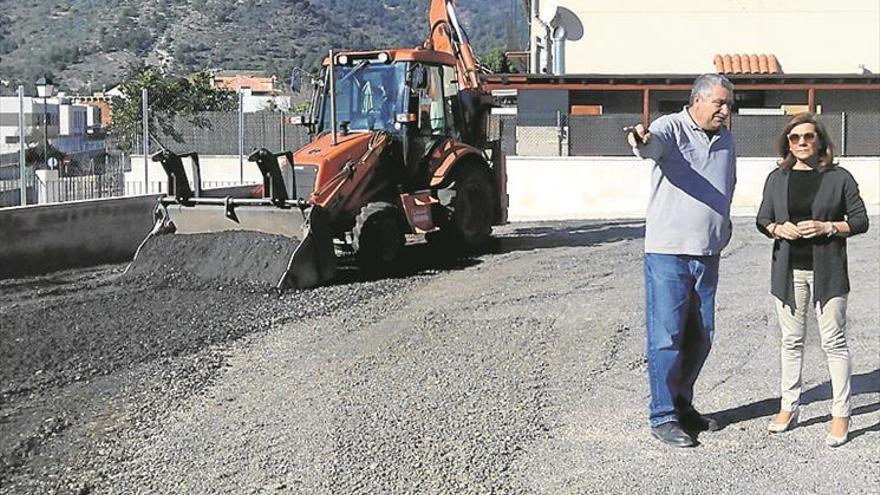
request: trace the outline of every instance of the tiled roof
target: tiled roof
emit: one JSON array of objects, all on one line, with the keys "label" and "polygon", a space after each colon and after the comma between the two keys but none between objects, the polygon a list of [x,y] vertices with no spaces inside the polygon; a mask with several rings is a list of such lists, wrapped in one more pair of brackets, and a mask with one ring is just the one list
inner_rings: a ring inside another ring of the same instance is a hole
[{"label": "tiled roof", "polygon": [[714,58],[714,62],[717,72],[723,74],[781,74],[782,72],[780,65],[775,55],[771,54],[762,54],[758,55],[754,54],[717,54]]}]

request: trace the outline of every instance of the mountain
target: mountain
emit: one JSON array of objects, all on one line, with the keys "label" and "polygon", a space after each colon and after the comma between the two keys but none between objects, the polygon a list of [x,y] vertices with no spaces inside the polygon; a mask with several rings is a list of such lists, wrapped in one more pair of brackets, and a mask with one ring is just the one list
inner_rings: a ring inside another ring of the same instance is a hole
[{"label": "mountain", "polygon": [[[121,81],[130,66],[140,63],[160,65],[172,74],[184,74],[203,69],[263,70],[279,75],[283,81],[295,66],[313,71],[329,49],[365,49],[414,46],[424,40],[428,31],[427,11],[429,0],[35,0],[23,2],[0,1],[0,78],[10,83],[5,92],[20,83],[29,87],[41,74],[50,73],[59,89],[75,92],[86,92],[109,87]],[[522,0],[459,0],[458,12],[477,54],[497,48],[519,49],[525,44],[526,34]],[[517,26],[518,37],[513,35],[512,26]]]}]

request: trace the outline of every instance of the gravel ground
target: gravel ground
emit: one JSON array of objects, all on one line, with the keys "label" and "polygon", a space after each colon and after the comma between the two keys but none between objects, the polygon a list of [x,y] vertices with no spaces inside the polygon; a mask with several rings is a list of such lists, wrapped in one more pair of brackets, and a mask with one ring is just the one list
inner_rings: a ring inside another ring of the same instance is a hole
[{"label": "gravel ground", "polygon": [[236,285],[217,287],[188,283],[174,277],[120,276],[124,266],[108,266],[0,282],[0,494],[277,493],[880,493],[880,279],[877,218],[873,230],[850,241],[849,341],[855,362],[852,442],[834,451],[823,445],[824,428],[830,419],[830,387],[814,324],[807,345],[803,424],[787,434],[768,436],[764,426],[777,407],[778,331],[769,294],[769,245],[745,219],[738,220],[734,238],[722,261],[715,346],[697,386],[697,406],[727,425],[721,432],[701,434],[697,449],[671,450],[650,437],[646,423],[648,391],[644,350],[641,260],[643,225],[637,222],[592,222],[516,223],[497,229],[493,253],[451,264],[434,262],[435,254],[423,244],[407,247],[407,259],[395,277],[370,281],[344,265],[334,285],[278,295]]}]

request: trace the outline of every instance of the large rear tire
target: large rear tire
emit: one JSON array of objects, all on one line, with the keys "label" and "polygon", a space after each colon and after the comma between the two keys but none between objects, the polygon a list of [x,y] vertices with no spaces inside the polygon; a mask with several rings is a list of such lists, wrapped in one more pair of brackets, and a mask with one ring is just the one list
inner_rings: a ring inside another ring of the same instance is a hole
[{"label": "large rear tire", "polygon": [[352,244],[354,249],[357,262],[361,270],[372,275],[389,273],[392,269],[402,250],[405,240],[404,233],[401,223],[401,215],[398,207],[386,202],[373,202],[364,206],[356,218],[354,227],[352,232],[353,240]]},{"label": "large rear tire", "polygon": [[476,161],[467,161],[457,165],[453,172],[452,181],[448,187],[437,192],[442,212],[438,220],[440,231],[430,236],[428,240],[433,243],[448,243],[450,248],[463,252],[479,251],[485,247],[490,237],[495,203],[495,194],[488,169],[485,165]]}]

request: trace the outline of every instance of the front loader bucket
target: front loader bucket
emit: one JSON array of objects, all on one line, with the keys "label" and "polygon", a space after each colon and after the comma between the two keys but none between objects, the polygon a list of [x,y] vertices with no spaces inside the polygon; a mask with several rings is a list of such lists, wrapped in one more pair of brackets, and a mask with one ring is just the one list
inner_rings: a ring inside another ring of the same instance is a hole
[{"label": "front loader bucket", "polygon": [[[160,162],[168,177],[168,195],[160,199],[155,211],[156,223],[137,250],[125,273],[145,276],[172,284],[179,284],[185,280],[213,285],[241,283],[282,290],[289,288],[303,289],[323,284],[335,276],[335,255],[331,232],[325,211],[301,199],[291,199],[287,193],[277,159],[283,155],[293,164],[291,152],[273,153],[265,149],[258,149],[249,156],[248,160],[256,163],[263,178],[262,198],[253,198],[253,187],[245,186],[208,190],[202,190],[198,154],[194,152],[180,155],[165,149],[157,153],[151,159]],[[182,161],[184,157],[190,157],[193,177],[192,188]]]},{"label": "front loader bucket", "polygon": [[220,285],[240,283],[280,289],[301,289],[321,285],[334,277],[336,268],[332,237],[325,212],[320,207],[310,206],[303,210],[297,207],[281,208],[255,200],[224,198],[193,200],[189,206],[162,197],[156,209],[156,225],[141,244],[126,272],[164,279],[176,284],[183,278]]}]

